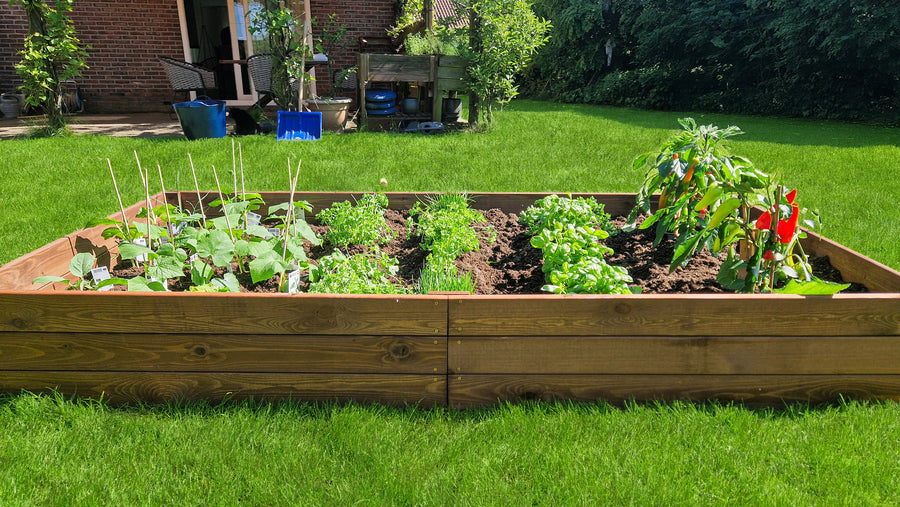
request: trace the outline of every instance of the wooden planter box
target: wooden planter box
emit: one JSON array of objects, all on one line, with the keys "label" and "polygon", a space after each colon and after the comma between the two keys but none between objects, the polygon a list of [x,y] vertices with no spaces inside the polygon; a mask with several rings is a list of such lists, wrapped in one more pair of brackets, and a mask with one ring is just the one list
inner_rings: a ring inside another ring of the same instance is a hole
[{"label": "wooden planter box", "polygon": [[[830,241],[811,234],[804,245],[808,252],[828,256],[846,279],[866,284],[874,293],[830,296],[734,295],[522,296],[414,295],[410,296],[106,293],[64,291],[30,285],[35,276],[64,274],[74,252],[93,251],[106,263],[115,255],[115,242],[102,240],[100,227],[76,232],[0,267],[0,391],[57,389],[61,393],[103,398],[115,402],[237,397],[353,400],[463,408],[521,399],[624,400],[720,399],[762,404],[832,401],[842,396],[863,399],[900,399],[900,274]],[[520,212],[544,194],[485,194],[476,196],[475,207]],[[596,195],[612,215],[627,212],[634,202],[633,194]],[[360,194],[310,193],[299,195],[319,209]],[[392,207],[406,209],[420,197],[413,194],[388,194]],[[287,201],[285,193],[270,193],[263,196],[269,204]],[[134,216],[137,204],[126,211]]]}]

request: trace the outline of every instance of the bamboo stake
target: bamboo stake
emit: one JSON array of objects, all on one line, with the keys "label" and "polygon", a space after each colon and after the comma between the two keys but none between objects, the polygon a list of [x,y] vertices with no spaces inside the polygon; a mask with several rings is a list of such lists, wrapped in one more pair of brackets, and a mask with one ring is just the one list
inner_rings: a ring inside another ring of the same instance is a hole
[{"label": "bamboo stake", "polygon": [[[139,172],[141,176],[141,179],[145,189],[145,195],[147,207],[147,247],[152,248],[151,229],[151,221],[155,222],[153,215],[151,201],[149,191],[149,172],[144,172],[141,166],[139,158],[135,150],[134,153],[136,159]],[[149,263],[149,256],[148,261]]]},{"label": "bamboo stake", "polygon": [[290,198],[286,215],[285,237],[283,238],[283,261],[286,261],[287,242],[290,236],[290,228],[294,221],[294,216],[295,212],[294,205],[294,199],[296,187],[298,181],[300,169],[302,162],[302,158],[298,163],[296,172],[291,182],[291,187]]},{"label": "bamboo stake", "polygon": [[125,210],[120,194],[117,184],[113,169],[111,165],[110,159],[106,159],[108,164],[119,206],[122,214],[124,227],[125,227],[125,234],[129,242],[132,242],[127,216]]},{"label": "bamboo stake", "polygon": [[188,155],[195,185],[196,192],[201,213],[203,224],[204,229],[208,228],[204,209],[203,204],[202,196],[201,196],[197,179],[196,173],[190,152]]},{"label": "bamboo stake", "polygon": [[232,137],[231,144],[232,150],[232,163],[233,185],[234,191],[233,195],[236,196],[238,192],[237,183],[237,172],[235,150],[235,142]]},{"label": "bamboo stake", "polygon": [[166,211],[166,226],[170,239],[174,236],[174,229],[170,221],[167,196],[161,169],[160,164],[157,165],[159,180],[160,180],[162,195],[163,193],[163,201]]},{"label": "bamboo stake", "polygon": [[240,168],[241,180],[241,188],[242,198],[246,193],[244,177],[244,171],[242,153],[242,147],[241,143],[238,143],[239,157]]},{"label": "bamboo stake", "polygon": [[228,214],[227,209],[225,206],[226,202],[225,202],[217,174],[216,170],[214,166],[211,167],[213,171],[215,179],[220,200],[222,203],[225,218],[227,227],[229,231],[229,235],[232,241],[233,245],[236,245],[236,241],[234,237],[232,228]]}]

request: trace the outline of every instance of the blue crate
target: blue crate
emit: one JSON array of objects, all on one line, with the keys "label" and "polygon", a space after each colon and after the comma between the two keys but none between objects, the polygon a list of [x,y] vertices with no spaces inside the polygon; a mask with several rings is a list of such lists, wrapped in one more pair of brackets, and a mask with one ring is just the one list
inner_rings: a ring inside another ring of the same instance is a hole
[{"label": "blue crate", "polygon": [[322,112],[302,112],[278,111],[277,116],[277,140],[317,140],[321,138],[322,134]]}]

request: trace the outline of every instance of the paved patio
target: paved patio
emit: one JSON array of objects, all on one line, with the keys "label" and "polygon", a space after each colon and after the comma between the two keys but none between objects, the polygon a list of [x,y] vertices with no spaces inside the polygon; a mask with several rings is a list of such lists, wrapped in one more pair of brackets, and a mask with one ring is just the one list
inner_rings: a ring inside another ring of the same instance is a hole
[{"label": "paved patio", "polygon": [[[98,134],[121,137],[153,138],[158,137],[183,137],[182,129],[178,120],[172,115],[164,113],[136,113],[132,114],[81,114],[70,117],[70,129],[77,134]],[[0,139],[9,139],[26,133],[29,128],[40,121],[40,117],[24,117],[15,119],[0,119]]]}]

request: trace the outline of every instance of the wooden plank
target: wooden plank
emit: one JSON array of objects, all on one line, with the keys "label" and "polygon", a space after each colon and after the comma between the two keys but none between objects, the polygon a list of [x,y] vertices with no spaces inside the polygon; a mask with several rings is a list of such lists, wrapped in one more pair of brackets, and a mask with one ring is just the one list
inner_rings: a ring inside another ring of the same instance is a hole
[{"label": "wooden plank", "polygon": [[450,299],[450,337],[467,336],[796,336],[849,336],[900,335],[900,294],[851,294],[828,297],[820,296],[696,294],[692,295],[641,295],[625,296],[603,295],[554,296],[550,295],[488,296],[467,296]]},{"label": "wooden plank", "polygon": [[498,402],[530,400],[556,400],[595,401],[600,399],[619,404],[628,401],[723,400],[757,405],[778,406],[791,402],[817,403],[838,401],[842,398],[863,399],[900,400],[900,375],[619,375],[450,375],[448,383],[448,401],[451,408],[462,409],[494,405]]},{"label": "wooden plank", "polygon": [[64,237],[39,248],[0,267],[0,288],[7,290],[38,290],[52,287],[48,284],[36,285],[31,282],[36,278],[42,276],[60,276],[65,277],[68,273],[68,267],[75,253],[69,237]]},{"label": "wooden plank", "polygon": [[872,292],[900,292],[900,272],[817,234],[807,231],[807,238],[801,240],[803,248],[810,254],[818,256],[827,256],[832,265],[840,270],[843,278],[847,281],[852,281],[863,284]]},{"label": "wooden plank", "polygon": [[248,334],[244,335],[61,333],[1,333],[0,338],[0,370],[99,371],[179,371],[212,372],[349,373],[407,373],[446,374],[446,337],[362,336],[313,336]]},{"label": "wooden plank", "polygon": [[449,374],[900,374],[900,337],[679,337],[659,336],[655,337],[462,337],[450,339],[448,346]]},{"label": "wooden plank", "polygon": [[0,332],[21,331],[34,332],[160,333],[237,334],[388,335],[409,336],[445,336],[447,321],[447,297],[420,295],[395,296],[391,295],[239,294],[92,292],[37,293],[0,291]]},{"label": "wooden plank", "polygon": [[229,398],[295,399],[311,401],[354,401],[395,405],[446,406],[446,376],[428,375],[279,374],[259,373],[79,372],[46,372],[0,371],[0,392],[18,392],[22,390],[36,392],[55,391],[64,395],[107,400],[112,403],[137,402],[165,402],[210,399],[215,400]]},{"label": "wooden plank", "polygon": [[429,55],[401,55],[379,54],[367,54],[367,73],[365,77],[367,82],[398,82],[403,81],[430,82],[434,81],[434,57]]}]

